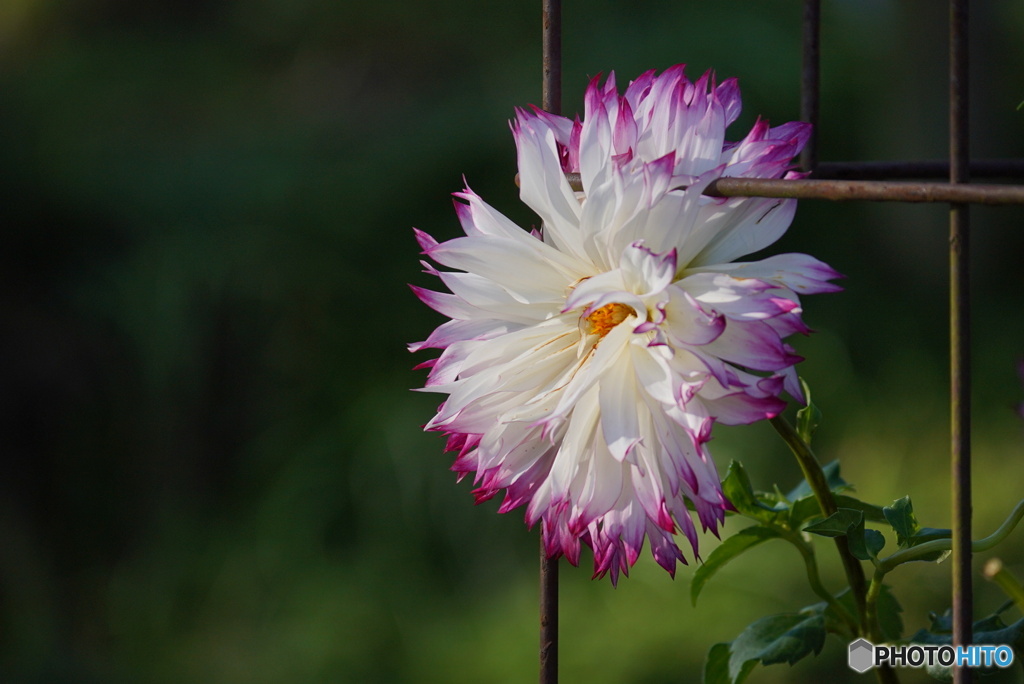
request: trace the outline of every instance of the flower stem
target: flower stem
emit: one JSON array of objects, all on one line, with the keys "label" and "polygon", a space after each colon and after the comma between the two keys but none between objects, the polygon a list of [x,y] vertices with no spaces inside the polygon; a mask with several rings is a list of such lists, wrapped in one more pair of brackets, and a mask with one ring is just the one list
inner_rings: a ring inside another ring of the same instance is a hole
[{"label": "flower stem", "polygon": [[[769,421],[791,449],[818,503],[823,515],[827,517],[837,512],[837,506],[820,464],[808,445],[783,416],[776,416]],[[857,609],[859,621],[858,635],[865,635],[869,632],[866,614],[866,580],[862,566],[849,550],[847,538],[843,536],[834,539]]]},{"label": "flower stem", "polygon": [[799,435],[786,419],[781,416],[772,417],[769,421],[787,444],[795,455],[802,472],[810,487],[824,515],[829,516],[837,511],[837,506],[822,469],[815,456],[808,445]]},{"label": "flower stem", "polygon": [[824,586],[821,581],[813,546],[802,538],[799,532],[787,531],[781,536],[797,548],[804,560],[809,584],[813,592],[825,601],[843,621],[852,636],[856,636],[858,632],[858,626],[857,619],[848,612]]},{"label": "flower stem", "polygon": [[865,602],[866,606],[866,615],[868,622],[868,637],[874,643],[880,643],[884,640],[878,619],[877,601],[881,591],[883,578],[885,574],[880,568],[876,568],[868,589]]},{"label": "flower stem", "polygon": [[[865,615],[868,639],[875,644],[883,643],[886,639],[882,633],[878,615],[878,599],[880,595],[885,572],[877,566],[865,596],[866,611]],[[875,670],[877,678],[880,684],[899,684],[899,679],[895,670],[888,665],[883,665]]]}]

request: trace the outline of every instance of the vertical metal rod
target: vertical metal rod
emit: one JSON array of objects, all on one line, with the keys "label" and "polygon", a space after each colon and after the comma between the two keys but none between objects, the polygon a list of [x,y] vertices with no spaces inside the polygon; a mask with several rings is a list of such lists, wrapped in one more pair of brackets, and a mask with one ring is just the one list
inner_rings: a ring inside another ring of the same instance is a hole
[{"label": "vertical metal rod", "polygon": [[558,684],[558,558],[547,558],[542,534],[540,545],[540,673],[539,684]]},{"label": "vertical metal rod", "polygon": [[562,66],[561,43],[561,0],[542,0],[542,19],[543,27],[542,50],[543,57],[542,108],[550,113],[561,114],[561,76]]},{"label": "vertical metal rod", "polygon": [[[558,591],[558,558],[548,558],[544,545],[543,532],[545,526],[542,522],[540,544],[540,645],[539,657],[540,663],[539,684],[558,684],[558,624],[559,620]],[[555,114],[561,114],[561,0],[542,0],[542,62],[543,68],[542,91],[542,109]]]},{"label": "vertical metal rod", "polygon": [[[970,403],[970,329],[969,272],[969,210],[967,204],[951,204],[950,211],[950,325],[952,518],[953,535],[952,544],[953,566],[952,570],[953,644],[971,644],[973,603],[971,564],[971,500]],[[963,183],[969,181],[968,74],[968,0],[950,0],[950,183]],[[967,684],[972,680],[969,668],[954,668],[954,684]]]},{"label": "vertical metal rod", "polygon": [[817,146],[819,119],[820,89],[820,0],[804,0],[802,24],[803,32],[800,119],[813,125],[812,133],[800,156],[800,162],[804,171],[811,172],[815,171],[817,164]]}]

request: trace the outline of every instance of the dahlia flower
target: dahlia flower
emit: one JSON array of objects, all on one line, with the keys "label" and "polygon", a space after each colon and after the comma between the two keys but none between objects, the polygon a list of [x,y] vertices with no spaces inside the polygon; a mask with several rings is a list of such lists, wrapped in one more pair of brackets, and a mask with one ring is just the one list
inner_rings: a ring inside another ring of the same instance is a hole
[{"label": "dahlia flower", "polygon": [[[425,428],[447,434],[447,449],[459,452],[452,468],[461,477],[474,471],[476,501],[482,502],[505,490],[499,513],[524,505],[527,525],[540,523],[546,552],[578,564],[582,542],[593,549],[596,576],[627,574],[648,537],[655,560],[673,575],[677,561],[687,562],[673,535],[684,534],[697,556],[698,535],[688,507],[704,529],[715,533],[729,506],[707,446],[713,423],[745,424],[777,415],[786,406],[781,393],[802,399],[794,367],[801,358],[782,340],[794,332],[807,333],[798,295],[839,290],[827,281],[839,275],[826,264],[804,254],[785,254],[747,263],[734,260],[774,243],[790,225],[796,201],[764,198],[711,198],[701,193],[718,176],[793,177],[791,161],[808,139],[809,125],[794,122],[773,128],[760,119],[742,141],[726,144],[723,133],[741,111],[735,79],[717,84],[709,73],[692,84],[678,65],[658,75],[647,71],[619,95],[611,73],[603,85],[595,78],[586,91],[584,119],[574,121],[538,110],[518,110],[512,128],[517,146],[521,199],[542,218],[541,230],[524,231],[467,188],[453,196],[465,236],[440,243],[417,229],[422,253],[451,272],[424,265],[451,293],[412,288],[424,302],[450,319],[410,349],[441,348],[440,357],[420,365],[431,369],[424,390],[448,395]],[[580,173],[582,192],[572,190],[566,173]]]}]

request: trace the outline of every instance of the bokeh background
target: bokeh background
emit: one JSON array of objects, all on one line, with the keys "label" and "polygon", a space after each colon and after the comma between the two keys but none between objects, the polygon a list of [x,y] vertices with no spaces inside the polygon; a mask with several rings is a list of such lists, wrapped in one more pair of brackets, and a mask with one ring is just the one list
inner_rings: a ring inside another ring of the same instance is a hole
[{"label": "bokeh background", "polygon": [[[30,683],[524,682],[536,678],[536,531],[525,530],[520,512],[497,516],[495,501],[474,508],[468,481],[457,486],[439,437],[420,432],[438,398],[408,391],[424,381],[405,345],[426,335],[441,319],[415,300],[405,283],[432,284],[419,270],[413,225],[445,239],[459,230],[448,196],[467,179],[488,201],[527,227],[536,221],[516,198],[514,145],[507,124],[514,107],[540,100],[540,3],[389,0],[4,0],[0,5],[0,498],[0,681]],[[845,292],[808,299],[805,318],[818,334],[795,342],[825,421],[815,442],[823,459],[842,458],[844,474],[864,497],[883,505],[910,492],[923,525],[948,527],[945,207],[803,202],[789,235],[768,251],[809,251],[846,274]],[[760,616],[815,603],[794,550],[766,544],[716,577],[695,608],[687,600],[692,565],[672,580],[645,557],[617,589],[591,578],[590,558],[562,572],[562,671],[564,682],[620,683],[696,682],[706,650]],[[741,138],[759,113],[778,124],[798,117],[800,5],[796,0],[637,3],[565,0],[565,111],[578,111],[588,77],[614,68],[621,79],[686,61],[692,78],[709,68],[740,80],[746,110],[729,137]],[[824,0],[822,160],[941,158],[946,152],[946,9],[935,0]],[[1024,208],[974,210],[976,537],[988,534],[1024,492],[1018,361],[1024,354]],[[975,3],[972,27],[972,144],[975,157],[1024,157],[1024,5],[1014,0]],[[761,489],[795,484],[798,472],[768,425],[719,429],[711,448],[720,464],[742,458]],[[919,563],[891,577],[910,633],[947,607],[948,566]],[[855,681],[845,666],[845,645],[833,639],[818,659],[757,671],[750,682]],[[1024,576],[1023,529],[997,550],[1010,569]],[[978,616],[1001,604],[1001,594],[978,578]],[[826,582],[839,588],[839,569],[822,543]]]}]

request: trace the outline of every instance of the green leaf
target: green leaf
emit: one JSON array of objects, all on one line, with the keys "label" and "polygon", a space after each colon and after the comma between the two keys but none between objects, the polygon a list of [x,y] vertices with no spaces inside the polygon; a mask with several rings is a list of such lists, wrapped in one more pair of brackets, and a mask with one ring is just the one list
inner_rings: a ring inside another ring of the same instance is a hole
[{"label": "green leaf", "polygon": [[972,624],[972,635],[976,633],[985,633],[999,631],[1006,629],[1007,625],[998,614],[994,614],[985,617]]},{"label": "green leaf", "polygon": [[877,558],[878,554],[885,546],[885,539],[880,531],[868,529],[864,531],[865,544],[868,555],[872,558]]},{"label": "green leaf", "polygon": [[[951,538],[951,531],[947,529],[932,528],[920,526],[913,512],[912,502],[909,497],[904,497],[898,500],[894,501],[892,505],[884,508],[883,512],[887,521],[897,534],[897,542],[900,548],[910,548],[928,541]],[[949,555],[949,551],[936,551],[912,560],[918,561],[940,561]]]},{"label": "green leaf", "polygon": [[[847,532],[848,547],[852,555],[859,560],[870,560],[871,556],[866,535],[867,531],[864,526],[863,517]],[[884,545],[884,538],[882,542]]]},{"label": "green leaf", "polygon": [[[901,615],[902,608],[898,601],[892,593],[890,586],[883,583],[876,604],[879,626],[885,642],[895,642],[900,640],[904,627]],[[857,611],[855,602],[848,587],[835,596],[837,600],[852,615],[856,615]],[[830,621],[839,622],[839,616],[829,607],[825,612]]]},{"label": "green leaf", "polygon": [[931,665],[926,665],[925,669],[928,675],[940,682],[944,684],[952,684],[953,680],[953,668],[944,666],[934,661]]},{"label": "green leaf", "polygon": [[[1003,644],[1017,646],[1024,645],[1024,618],[1007,626],[997,615],[992,615],[975,622],[972,626],[972,644],[978,644],[999,645]],[[952,640],[951,627],[951,619],[948,613],[934,620],[930,630],[920,630],[909,639],[910,643],[933,644],[937,645],[950,644]]]},{"label": "green leaf", "polygon": [[801,408],[797,413],[796,430],[801,439],[810,446],[813,434],[821,423],[822,414],[817,407],[811,400],[811,395],[809,387],[801,377],[800,381],[807,403],[805,407]]},{"label": "green leaf", "polygon": [[723,492],[739,513],[746,516],[762,522],[771,522],[779,517],[778,512],[759,501],[753,490],[748,476],[742,465],[736,461],[731,461],[726,476],[722,482]]},{"label": "green leaf", "polygon": [[792,530],[799,530],[804,522],[813,518],[822,516],[821,508],[816,498],[812,495],[809,495],[792,502],[789,513],[789,524]]},{"label": "green leaf", "polygon": [[879,624],[883,638],[888,642],[894,642],[899,640],[903,634],[904,626],[901,614],[903,609],[888,585],[883,585],[877,601],[877,612]]},{"label": "green leaf", "polygon": [[779,537],[779,533],[771,528],[760,526],[753,526],[744,529],[725,539],[722,544],[715,548],[704,562],[696,569],[691,584],[691,601],[695,605],[702,589],[707,582],[715,574],[730,561],[745,551],[770,539]]},{"label": "green leaf", "polygon": [[741,684],[757,664],[757,661],[751,661],[745,664],[738,674],[737,678],[733,680],[729,670],[730,648],[731,644],[726,642],[713,645],[709,651],[705,664],[703,675],[703,684]]},{"label": "green leaf", "polygon": [[913,507],[909,495],[893,502],[893,504],[883,509],[883,513],[886,519],[896,533],[897,537],[897,542],[900,548],[906,548],[909,544],[910,539],[918,532],[919,525],[913,513]]},{"label": "green leaf", "polygon": [[[795,501],[791,504],[789,522],[792,529],[799,530],[804,522],[811,519],[822,515],[820,506],[813,495],[809,495]],[[854,497],[837,493],[834,497],[837,507],[857,510],[862,513],[866,521],[881,522],[885,521],[881,507],[860,500]]]},{"label": "green leaf", "polygon": [[857,525],[863,525],[863,513],[855,509],[839,508],[837,512],[824,519],[804,527],[804,531],[829,537],[836,537],[846,535]]},{"label": "green leaf", "polygon": [[884,537],[878,532],[865,530],[864,523],[864,515],[860,510],[845,508],[841,508],[829,517],[806,526],[804,531],[829,537],[847,536],[849,551],[859,560],[868,560],[877,555],[878,551],[884,546]]},{"label": "green leaf", "polygon": [[[1024,618],[1007,627],[998,615],[991,615],[972,624],[972,643],[982,645],[1011,645],[1018,651],[1024,643]],[[952,643],[952,620],[948,610],[943,616],[932,615],[933,621],[930,630],[920,630],[910,638],[909,642],[930,645],[943,645]],[[952,669],[936,664],[926,668],[929,675],[942,682],[952,682]],[[983,675],[992,673],[998,669],[996,667],[974,669],[976,673]]]},{"label": "green leaf", "polygon": [[952,612],[948,609],[942,615],[932,612],[930,616],[932,622],[928,631],[938,634],[941,633],[951,633],[953,628]]},{"label": "green leaf", "polygon": [[824,615],[820,612],[810,613],[791,613],[768,616],[751,623],[729,646],[728,673],[732,684],[738,684],[749,670],[750,664],[759,662],[765,665],[784,663],[793,664],[811,653],[819,654],[826,636]]},{"label": "green leaf", "polygon": [[[826,465],[822,468],[828,486],[834,492],[846,491],[852,488],[840,475],[840,464],[837,459]],[[792,501],[802,498],[813,493],[809,485],[806,480],[802,480],[796,487],[787,494],[787,498]]]},{"label": "green leaf", "polygon": [[879,522],[886,522],[882,507],[863,501],[851,496],[842,494],[835,494],[834,498],[838,508],[851,508],[862,512],[866,521]]}]

